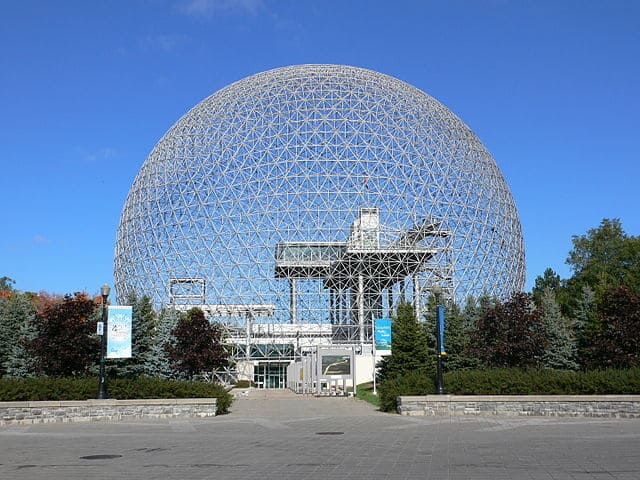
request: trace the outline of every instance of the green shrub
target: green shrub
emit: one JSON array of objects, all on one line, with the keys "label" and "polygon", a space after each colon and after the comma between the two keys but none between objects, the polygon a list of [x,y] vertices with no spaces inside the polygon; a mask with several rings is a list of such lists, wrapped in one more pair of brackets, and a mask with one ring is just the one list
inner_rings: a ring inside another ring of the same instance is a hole
[{"label": "green shrub", "polygon": [[378,390],[380,410],[388,412],[396,411],[397,407],[397,397],[404,395],[421,395],[435,393],[435,386],[433,378],[425,372],[417,370],[386,380],[379,385]]},{"label": "green shrub", "polygon": [[532,369],[492,369],[459,371],[446,373],[444,379],[446,393],[465,395],[491,394],[496,395],[506,395],[563,394],[567,395],[588,394],[640,394],[640,367],[626,370],[607,369],[582,372]]},{"label": "green shrub", "polygon": [[[534,369],[504,369],[464,370],[444,373],[444,384],[446,393],[460,395],[590,395],[615,394],[640,394],[640,368],[597,370],[582,372]],[[379,387],[380,409],[387,412],[396,411],[397,396],[406,395],[420,395],[433,394],[435,390],[435,380],[422,372],[412,372],[381,383]]]},{"label": "green shrub", "polygon": [[[231,395],[221,385],[205,382],[193,382],[140,377],[135,379],[113,379],[109,381],[108,386],[109,397],[116,399],[186,398],[218,398],[217,413],[227,413],[233,399]],[[63,378],[39,377],[23,379],[0,379],[0,401],[31,401],[54,400],[85,400],[97,397],[98,381],[96,377],[86,378]]]}]

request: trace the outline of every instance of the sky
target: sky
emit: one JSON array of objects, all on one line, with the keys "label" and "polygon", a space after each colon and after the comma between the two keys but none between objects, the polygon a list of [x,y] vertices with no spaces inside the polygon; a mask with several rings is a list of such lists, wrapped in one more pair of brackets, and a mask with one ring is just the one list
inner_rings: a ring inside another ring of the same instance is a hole
[{"label": "sky", "polygon": [[410,83],[445,104],[475,132],[490,151],[509,184],[519,211],[526,247],[527,291],[548,266],[565,278],[572,274],[565,262],[573,235],[582,235],[606,218],[619,218],[628,235],[639,235],[640,115],[640,1],[630,0],[453,0],[447,1],[305,0],[0,0],[0,193],[2,212],[0,223],[0,275],[14,279],[19,290],[66,294],[81,290],[96,294],[103,283],[113,284],[113,257],[116,232],[126,195],[140,166],[162,135],[191,107],[226,85],[260,71],[292,64],[313,63],[347,64],[376,70]]}]

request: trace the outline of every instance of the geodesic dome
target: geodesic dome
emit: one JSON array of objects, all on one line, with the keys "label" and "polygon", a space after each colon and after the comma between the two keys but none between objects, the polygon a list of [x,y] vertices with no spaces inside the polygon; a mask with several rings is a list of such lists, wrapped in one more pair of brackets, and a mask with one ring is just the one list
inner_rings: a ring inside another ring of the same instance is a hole
[{"label": "geodesic dome", "polygon": [[[115,289],[120,302],[129,291],[150,295],[158,305],[177,300],[229,307],[228,316],[245,312],[242,306],[266,306],[272,322],[345,322],[358,301],[371,311],[389,308],[403,298],[419,297],[437,282],[455,299],[486,294],[504,297],[524,285],[524,250],[519,218],[509,188],[491,156],[473,132],[445,106],[407,83],[374,71],[339,65],[299,65],[263,72],[231,84],[197,104],[162,137],[140,169],[126,199],[117,234],[115,254]],[[353,296],[357,284],[362,297]]]}]

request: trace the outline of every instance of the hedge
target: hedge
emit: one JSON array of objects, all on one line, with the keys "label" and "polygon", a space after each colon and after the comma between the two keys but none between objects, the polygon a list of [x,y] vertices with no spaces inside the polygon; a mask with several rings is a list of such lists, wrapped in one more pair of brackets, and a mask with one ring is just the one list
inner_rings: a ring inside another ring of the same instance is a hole
[{"label": "hedge", "polygon": [[[445,393],[460,395],[535,395],[624,394],[640,394],[640,367],[623,370],[613,369],[586,371],[582,372],[533,369],[502,369],[464,370],[444,373]],[[404,395],[425,395],[435,393],[435,378],[425,373],[412,372],[384,382],[379,386],[380,409],[384,411],[396,411],[396,397]]]},{"label": "hedge", "polygon": [[[214,383],[183,381],[140,377],[135,379],[110,379],[108,385],[109,398],[118,399],[187,398],[218,398],[217,414],[227,413],[233,398],[222,386]],[[25,379],[0,379],[0,401],[35,401],[58,400],[84,400],[97,398],[98,382],[97,378],[67,378],[38,377]]]}]

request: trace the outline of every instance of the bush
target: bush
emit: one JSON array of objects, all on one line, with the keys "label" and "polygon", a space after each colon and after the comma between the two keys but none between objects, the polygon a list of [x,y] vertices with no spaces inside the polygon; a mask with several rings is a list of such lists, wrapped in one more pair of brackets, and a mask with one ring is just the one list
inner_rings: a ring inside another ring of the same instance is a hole
[{"label": "bush", "polygon": [[[109,398],[120,399],[182,398],[218,398],[217,414],[227,413],[233,399],[231,395],[221,385],[205,382],[192,382],[140,377],[135,379],[111,379],[108,384]],[[97,398],[98,382],[96,378],[62,378],[40,377],[24,379],[0,379],[0,401],[32,401],[55,400],[84,400]]]},{"label": "bush", "polygon": [[529,369],[498,369],[474,370],[451,372],[445,374],[445,389],[447,393],[466,395],[490,394],[495,395],[506,395],[563,394],[567,395],[590,394],[640,394],[640,367],[626,370],[609,369],[582,372],[568,371]]},{"label": "bush", "polygon": [[379,385],[378,390],[380,410],[388,412],[395,412],[397,408],[397,397],[404,395],[421,395],[430,394],[435,392],[435,386],[434,379],[424,371],[413,371],[406,374],[398,376],[394,378],[386,380]]},{"label": "bush", "polygon": [[[503,369],[466,370],[444,373],[444,384],[446,393],[460,395],[591,395],[616,394],[640,394],[640,368],[596,370],[583,372],[533,369]],[[435,393],[435,380],[424,373],[412,372],[381,383],[379,387],[380,409],[389,412],[396,411],[397,396],[406,395],[426,395]]]}]

